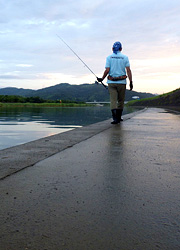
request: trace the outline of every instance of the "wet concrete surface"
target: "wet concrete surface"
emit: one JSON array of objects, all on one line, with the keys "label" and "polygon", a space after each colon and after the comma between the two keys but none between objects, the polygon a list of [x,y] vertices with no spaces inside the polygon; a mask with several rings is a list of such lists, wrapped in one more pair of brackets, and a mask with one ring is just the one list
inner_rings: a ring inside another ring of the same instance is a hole
[{"label": "wet concrete surface", "polygon": [[[25,168],[32,166],[36,163],[50,156],[68,148],[101,132],[111,127],[110,120],[100,122],[87,126],[86,126],[62,133],[40,139],[27,143],[2,150],[0,150],[0,180],[5,178]],[[141,110],[134,113],[131,113],[124,116],[124,120],[129,119],[135,115],[144,111],[145,110]]]},{"label": "wet concrete surface", "polygon": [[0,181],[0,190],[1,194],[0,201],[0,250],[20,250],[24,249],[39,250],[82,250],[90,249],[111,250],[132,250],[137,249],[148,250],[161,249],[165,250],[180,249],[180,153],[180,115],[169,113],[162,109],[155,109],[151,108],[132,117],[119,125],[112,125],[100,132],[37,163],[31,167],[26,168],[5,178]]}]

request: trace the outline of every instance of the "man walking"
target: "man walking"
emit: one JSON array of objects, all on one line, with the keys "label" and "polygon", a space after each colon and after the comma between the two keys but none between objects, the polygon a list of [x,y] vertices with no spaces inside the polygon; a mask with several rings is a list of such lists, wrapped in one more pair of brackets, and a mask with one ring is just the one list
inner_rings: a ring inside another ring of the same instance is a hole
[{"label": "man walking", "polygon": [[[110,106],[112,113],[113,120],[112,124],[116,124],[120,123],[121,120],[122,122],[122,118],[121,118],[124,106],[125,95],[126,87],[126,79],[128,75],[128,77],[130,82],[130,90],[133,90],[132,74],[131,72],[129,60],[127,56],[121,53],[122,49],[122,46],[120,42],[115,42],[112,48],[113,52],[113,54],[112,54],[106,58],[106,64],[104,73],[102,77],[103,78],[97,78],[98,81],[101,82],[108,76],[108,80],[107,80],[109,92],[110,94]],[[127,76],[126,75],[127,72]]]}]

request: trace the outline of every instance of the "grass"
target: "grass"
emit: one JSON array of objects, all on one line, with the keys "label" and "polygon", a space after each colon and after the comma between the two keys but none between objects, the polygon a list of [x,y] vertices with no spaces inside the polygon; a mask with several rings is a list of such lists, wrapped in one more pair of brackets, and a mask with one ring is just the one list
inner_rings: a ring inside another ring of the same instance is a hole
[{"label": "grass", "polygon": [[130,101],[125,105],[127,106],[131,106],[135,104],[136,103],[141,102],[150,101],[154,100],[159,99],[160,95],[158,96],[148,98],[144,98],[139,100],[134,100]]},{"label": "grass", "polygon": [[170,92],[160,95],[154,97],[148,98],[137,100],[128,101],[127,106],[161,106],[179,106],[180,94],[180,89],[177,89]]},{"label": "grass", "polygon": [[83,103],[77,104],[79,103],[0,103],[0,107],[83,107],[90,106],[90,104]]}]

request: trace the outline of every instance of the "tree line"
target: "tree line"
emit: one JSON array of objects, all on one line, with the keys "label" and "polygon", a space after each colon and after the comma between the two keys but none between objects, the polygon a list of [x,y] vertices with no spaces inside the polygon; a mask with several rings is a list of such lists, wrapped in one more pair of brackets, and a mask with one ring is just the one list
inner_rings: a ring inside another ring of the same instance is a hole
[{"label": "tree line", "polygon": [[[51,100],[47,100],[43,99],[37,96],[35,97],[25,97],[13,95],[0,95],[0,102],[5,103],[43,103]],[[51,101],[51,102],[55,102],[53,101]]]},{"label": "tree line", "polygon": [[[32,97],[26,97],[14,95],[0,95],[0,102],[3,103],[72,103],[72,101],[64,100],[50,100],[44,99],[38,96]],[[77,103],[75,100],[73,103]]]}]

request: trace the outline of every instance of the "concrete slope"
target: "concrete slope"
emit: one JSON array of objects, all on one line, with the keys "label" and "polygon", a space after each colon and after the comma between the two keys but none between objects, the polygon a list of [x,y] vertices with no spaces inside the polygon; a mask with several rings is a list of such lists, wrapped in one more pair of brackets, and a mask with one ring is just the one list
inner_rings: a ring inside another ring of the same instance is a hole
[{"label": "concrete slope", "polygon": [[39,250],[92,250],[96,249],[105,250],[153,250],[158,249],[169,250],[180,249],[180,219],[179,215],[180,205],[180,155],[180,115],[169,113],[162,109],[149,109],[127,120],[121,124],[108,127],[102,131],[66,149],[23,170],[9,176],[0,181],[0,190],[1,194],[0,201],[0,223],[1,227],[0,234],[0,250],[20,250],[24,249]]},{"label": "concrete slope", "polygon": [[[95,135],[111,127],[112,127],[110,120],[106,120],[101,122],[75,129],[74,130],[58,134],[40,139],[27,143],[17,146],[2,150],[0,150],[0,179],[2,179],[25,168],[32,166],[36,163],[48,157],[74,145]],[[127,120],[141,112],[145,111],[143,110],[137,112],[125,115],[123,120]]]}]

